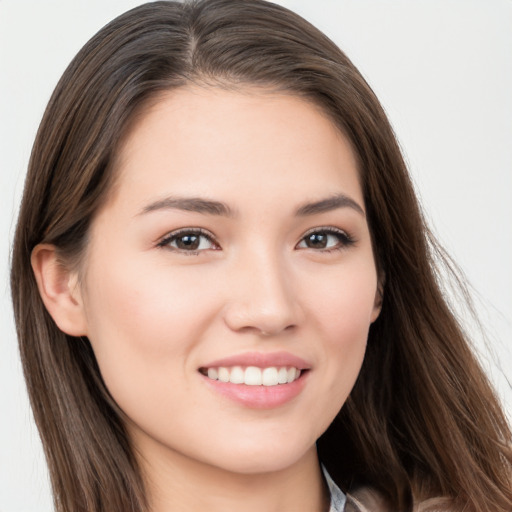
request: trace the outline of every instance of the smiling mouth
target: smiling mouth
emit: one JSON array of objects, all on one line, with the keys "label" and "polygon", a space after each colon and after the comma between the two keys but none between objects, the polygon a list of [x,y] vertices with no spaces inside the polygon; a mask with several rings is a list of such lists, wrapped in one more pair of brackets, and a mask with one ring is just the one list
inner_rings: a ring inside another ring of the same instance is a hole
[{"label": "smiling mouth", "polygon": [[212,380],[216,380],[221,382],[251,386],[275,386],[289,384],[297,380],[305,370],[301,370],[292,366],[274,366],[262,368],[251,366],[244,367],[240,366],[226,367],[221,367],[199,368],[200,373]]}]

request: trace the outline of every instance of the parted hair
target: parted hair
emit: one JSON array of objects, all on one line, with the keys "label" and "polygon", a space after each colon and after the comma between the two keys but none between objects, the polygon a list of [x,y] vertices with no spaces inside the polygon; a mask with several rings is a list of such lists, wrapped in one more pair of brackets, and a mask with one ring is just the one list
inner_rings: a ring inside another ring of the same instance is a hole
[{"label": "parted hair", "polygon": [[180,3],[163,1],[144,4],[116,18],[87,42],[64,72],[47,106],[33,146],[13,247],[11,285],[19,345],[32,408],[48,462],[57,512],[141,512],[147,510],[144,482],[119,409],[104,384],[88,339],[71,337],[60,331],[42,303],[31,267],[31,252],[38,243],[54,244],[65,265],[79,265],[87,245],[89,228],[96,211],[109,196],[115,177],[117,151],[131,123],[160,93],[192,84],[239,89],[252,85],[299,96],[320,106],[350,142],[358,158],[358,168],[378,270],[384,283],[382,313],[370,329],[367,350],[361,372],[346,404],[317,443],[321,459],[338,485],[348,493],[361,485],[378,491],[395,511],[408,511],[421,500],[450,499],[450,511],[491,512],[512,510],[511,433],[503,411],[440,287],[438,266],[451,265],[426,226],[393,131],[373,91],[343,52],[328,38],[302,18],[284,8],[261,0],[203,0]]}]

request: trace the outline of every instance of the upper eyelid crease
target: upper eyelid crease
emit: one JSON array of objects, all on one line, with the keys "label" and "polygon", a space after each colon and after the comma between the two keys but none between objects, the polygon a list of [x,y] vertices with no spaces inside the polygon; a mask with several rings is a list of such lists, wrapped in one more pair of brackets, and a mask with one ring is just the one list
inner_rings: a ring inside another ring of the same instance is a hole
[{"label": "upper eyelid crease", "polygon": [[[216,237],[210,232],[201,228],[193,227],[191,228],[181,228],[168,233],[158,241],[157,245],[164,245],[170,240],[186,234],[193,234],[205,237],[214,243],[216,243]],[[302,236],[300,240],[301,241],[306,237],[312,234],[320,232],[321,233],[326,233],[343,236],[352,241],[354,241],[353,237],[345,230],[331,226],[319,226],[307,230]]]},{"label": "upper eyelid crease", "polygon": [[[156,243],[156,247],[161,249],[168,248],[175,252],[188,255],[198,255],[207,250],[219,250],[220,248],[213,234],[201,228],[182,228],[177,230],[170,232],[162,238]],[[190,234],[205,238],[215,247],[211,249],[188,249],[172,248],[170,245],[173,241],[188,234]]]},{"label": "upper eyelid crease", "polygon": [[[295,247],[297,249],[306,239],[309,236],[316,233],[322,233],[336,236],[339,240],[338,247],[324,248],[318,251],[328,253],[341,250],[355,244],[356,240],[345,230],[332,226],[317,226],[305,232]],[[170,232],[162,238],[156,244],[157,247],[162,248],[169,247],[173,240],[175,240],[185,235],[190,234],[204,237],[216,247],[212,249],[217,250],[221,249],[213,234],[201,228],[196,227],[194,228],[181,228],[174,231]],[[193,255],[198,255],[203,252],[213,248],[205,249],[193,249],[187,250],[178,248],[173,250],[184,254]]]},{"label": "upper eyelid crease", "polygon": [[336,234],[345,236],[351,238],[351,237],[347,231],[343,229],[332,226],[320,226],[309,229],[302,235],[302,239],[303,238],[311,234],[318,233],[318,232],[323,233]]},{"label": "upper eyelid crease", "polygon": [[182,228],[169,232],[158,240],[160,240],[159,244],[160,243],[166,243],[166,241],[179,237],[184,235],[191,234],[204,237],[215,243],[216,243],[216,237],[210,232],[201,228],[194,227],[190,228]]},{"label": "upper eyelid crease", "polygon": [[313,228],[307,231],[302,237],[297,245],[299,245],[309,236],[318,233],[322,233],[336,236],[343,240],[343,245],[352,245],[356,243],[356,239],[349,233],[345,230],[338,228],[332,227],[323,227]]}]

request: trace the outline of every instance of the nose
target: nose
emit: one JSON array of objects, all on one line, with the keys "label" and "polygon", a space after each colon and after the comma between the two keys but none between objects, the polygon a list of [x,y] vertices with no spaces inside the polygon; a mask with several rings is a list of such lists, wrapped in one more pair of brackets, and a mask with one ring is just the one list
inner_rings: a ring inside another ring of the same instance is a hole
[{"label": "nose", "polygon": [[297,295],[294,291],[293,280],[285,264],[275,257],[263,254],[258,256],[253,254],[250,258],[241,259],[233,270],[229,280],[227,305],[224,312],[224,319],[229,328],[238,332],[253,332],[261,336],[273,336],[283,332],[292,330],[298,327],[302,319],[302,312]]}]

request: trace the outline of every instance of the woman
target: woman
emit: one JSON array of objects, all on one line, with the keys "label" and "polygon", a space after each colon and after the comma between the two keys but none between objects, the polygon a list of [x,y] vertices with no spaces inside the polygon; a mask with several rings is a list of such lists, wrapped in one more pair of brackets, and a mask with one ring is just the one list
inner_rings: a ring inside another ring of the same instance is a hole
[{"label": "woman", "polygon": [[49,464],[57,510],[252,510],[496,510],[510,509],[510,431],[489,386],[437,285],[433,258],[442,255],[425,228],[397,143],[377,99],[349,60],[325,36],[288,10],[264,2],[215,0],[181,5],[170,2],[148,3],[116,19],[87,43],[66,71],[51,100],[35,142],[14,244],[12,282],[15,313],[28,388]]}]

